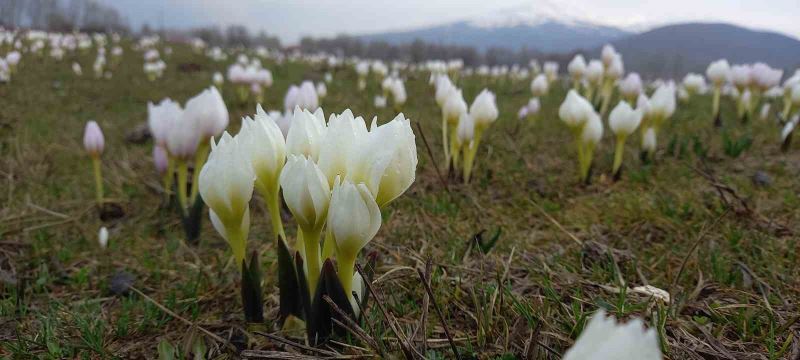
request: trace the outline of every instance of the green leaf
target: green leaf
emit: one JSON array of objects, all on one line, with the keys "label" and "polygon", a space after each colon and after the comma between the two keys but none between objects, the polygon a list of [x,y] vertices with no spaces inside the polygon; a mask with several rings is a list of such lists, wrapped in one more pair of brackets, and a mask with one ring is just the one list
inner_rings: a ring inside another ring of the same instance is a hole
[{"label": "green leaf", "polygon": [[248,265],[246,261],[242,265],[242,276],[241,293],[246,322],[251,323],[264,323],[263,310],[263,295],[261,287],[261,275],[259,263],[258,253],[253,251]]},{"label": "green leaf", "polygon": [[157,348],[160,360],[171,360],[175,359],[176,351],[175,347],[165,339],[164,339],[158,344],[158,348]]},{"label": "green leaf", "polygon": [[303,304],[300,298],[301,296],[297,272],[295,268],[293,260],[286,243],[282,238],[278,237],[277,242],[278,268],[279,302],[279,323],[281,326],[289,315],[293,315],[300,319],[304,319],[303,312]]}]

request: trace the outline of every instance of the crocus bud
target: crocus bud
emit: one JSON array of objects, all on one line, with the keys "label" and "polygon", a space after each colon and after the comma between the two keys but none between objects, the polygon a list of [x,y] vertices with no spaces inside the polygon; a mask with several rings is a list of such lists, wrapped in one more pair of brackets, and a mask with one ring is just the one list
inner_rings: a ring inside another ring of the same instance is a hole
[{"label": "crocus bud", "polygon": [[540,111],[541,107],[540,101],[539,98],[534,98],[530,99],[526,106],[528,113],[528,114],[535,115]]},{"label": "crocus bud", "polygon": [[647,152],[651,153],[655,151],[657,144],[656,133],[654,127],[648,127],[645,131],[643,135],[642,142],[642,149]]},{"label": "crocus bud", "polygon": [[86,123],[83,141],[85,150],[93,157],[99,157],[102,153],[104,149],[104,137],[102,131],[96,121],[90,121]]},{"label": "crocus bud", "polygon": [[385,96],[377,95],[374,98],[374,107],[377,108],[385,108],[387,104],[387,99]]},{"label": "crocus bud", "polygon": [[324,82],[319,82],[321,83],[317,83],[316,88],[316,92],[319,98],[323,98],[327,96],[327,87]]},{"label": "crocus bud", "polygon": [[455,90],[449,94],[448,98],[445,102],[443,109],[443,114],[448,123],[455,125],[457,122],[461,114],[467,111],[467,105],[463,97],[461,90]]},{"label": "crocus bud", "polygon": [[440,108],[444,108],[447,101],[450,97],[451,92],[458,91],[447,76],[441,75],[443,76],[438,77],[435,83],[436,87],[435,99]]},{"label": "crocus bud", "polygon": [[589,116],[585,125],[583,131],[581,135],[581,139],[584,144],[592,145],[593,146],[599,143],[602,138],[603,132],[603,126],[602,121],[599,116],[596,112],[592,112]]},{"label": "crocus bud", "polygon": [[333,189],[328,212],[328,219],[327,223],[330,227],[336,241],[338,252],[350,256],[356,256],[376,234],[381,225],[381,214],[380,209],[373,196],[365,184],[361,183],[356,185],[345,179]]},{"label": "crocus bud", "polygon": [[736,86],[739,91],[742,91],[750,85],[753,78],[753,68],[749,65],[735,65],[731,67],[731,82]]},{"label": "crocus bud", "polygon": [[148,127],[152,137],[157,145],[165,146],[170,132],[173,125],[183,114],[183,110],[180,104],[167,98],[156,105],[152,103],[148,102]]},{"label": "crocus bud", "polygon": [[215,72],[212,77],[212,81],[215,86],[219,87],[223,85],[224,83],[224,79],[223,75],[219,72]]},{"label": "crocus bud", "polygon": [[355,118],[349,109],[344,111],[341,115],[332,115],[329,121],[327,130],[325,135],[321,142],[320,147],[318,165],[328,180],[332,187],[337,176],[344,178],[347,174],[348,159],[353,152],[365,151],[356,147],[358,142],[367,137],[368,133],[366,123],[362,117]]},{"label": "crocus bud", "polygon": [[247,117],[242,120],[242,127],[237,137],[243,151],[248,154],[256,180],[256,186],[260,191],[277,194],[279,177],[285,162],[286,154],[286,148],[285,141],[280,129],[273,119],[269,117],[259,105],[254,118]]},{"label": "crocus bud", "polygon": [[586,72],[587,65],[585,60],[582,55],[578,54],[572,59],[568,65],[568,71],[573,80],[577,81],[581,80],[584,76]]},{"label": "crocus bud", "polygon": [[300,92],[300,88],[295,85],[291,85],[287,91],[284,98],[284,107],[285,111],[290,112],[297,107],[299,107],[298,99]]},{"label": "crocus bud", "polygon": [[612,63],[617,53],[615,49],[612,45],[608,44],[605,44],[602,49],[601,52],[601,57],[603,64],[607,67],[609,67]]},{"label": "crocus bud", "polygon": [[499,114],[494,94],[487,89],[484,89],[475,99],[470,107],[469,112],[470,115],[474,121],[476,127],[483,129],[487,127],[492,123],[497,120]]},{"label": "crocus bud", "polygon": [[358,146],[358,153],[350,159],[347,172],[348,180],[354,183],[365,183],[375,197],[379,206],[383,207],[406,191],[415,180],[416,169],[418,161],[414,134],[408,121],[401,112],[395,119],[381,126],[377,126],[374,120],[368,136]]},{"label": "crocus bud", "polygon": [[517,114],[518,118],[519,119],[521,120],[527,117],[529,112],[527,106],[524,106],[520,108]]},{"label": "crocus bud", "polygon": [[240,269],[245,257],[246,242],[249,229],[249,202],[252,197],[254,186],[255,175],[251,166],[249,154],[245,151],[238,138],[231,137],[226,131],[218,142],[211,141],[211,152],[199,175],[199,191],[202,198],[210,209],[210,218],[215,228],[229,244]]},{"label": "crocus bud", "polygon": [[548,90],[548,82],[547,78],[544,74],[540,74],[534,78],[531,84],[531,91],[534,97],[540,97],[546,95]]},{"label": "crocus bud", "polygon": [[291,123],[286,139],[286,147],[289,154],[306,156],[314,161],[318,160],[320,144],[324,136],[326,130],[326,126],[321,108],[317,113],[313,114],[305,109],[301,110],[299,106],[295,108],[292,118]]},{"label": "crocus bud", "polygon": [[475,130],[475,124],[471,115],[467,113],[463,113],[460,118],[457,127],[457,138],[460,144],[468,144],[473,139]]},{"label": "crocus bud", "polygon": [[624,73],[624,64],[621,55],[615,53],[612,60],[607,66],[606,64],[605,75],[610,79],[615,80],[620,78]]},{"label": "crocus bud", "polygon": [[621,101],[611,112],[609,116],[609,126],[613,133],[619,136],[627,136],[634,132],[640,124],[642,117],[642,110],[634,110],[626,101]]},{"label": "crocus bud", "polygon": [[632,101],[637,98],[642,91],[642,81],[638,73],[629,73],[623,80],[619,82],[619,89],[620,93],[623,97]]},{"label": "crocus bud", "polygon": [[102,227],[101,227],[98,233],[98,243],[101,248],[104,249],[107,247],[109,237],[109,233],[106,227],[104,226]]},{"label": "crocus bud", "polygon": [[543,68],[544,72],[547,77],[548,81],[553,82],[558,76],[559,64],[555,62],[549,61],[544,63]]},{"label": "crocus bud", "polygon": [[721,59],[711,63],[706,71],[706,76],[714,85],[718,87],[724,84],[729,81],[731,75],[730,73],[731,71],[729,63],[725,59]]},{"label": "crocus bud", "polygon": [[283,192],[283,196],[287,206],[294,216],[299,226],[306,231],[315,230],[319,232],[325,222],[327,215],[330,196],[330,186],[324,174],[314,162],[305,156],[301,155],[289,155],[279,179]]},{"label": "crocus bud", "polygon": [[229,116],[227,108],[221,96],[216,87],[212,86],[194,97],[188,100],[184,111],[184,115],[192,120],[197,128],[198,134],[200,141],[206,141],[210,138],[218,135],[228,126],[229,120]]},{"label": "crocus bud", "polygon": [[596,85],[601,83],[604,73],[604,66],[602,62],[598,60],[594,59],[589,62],[587,67],[586,78],[589,82]]},{"label": "crocus bud", "polygon": [[706,86],[705,80],[703,76],[698,74],[690,73],[684,77],[683,82],[683,86],[690,95],[695,94],[701,93],[705,90]]},{"label": "crocus bud", "polygon": [[656,332],[652,329],[646,329],[643,322],[639,319],[635,319],[625,324],[617,324],[613,318],[606,318],[606,312],[601,310],[592,317],[581,334],[571,348],[564,355],[563,360],[583,360],[587,359],[600,360],[622,360],[626,359],[649,360],[661,360],[662,356]]},{"label": "crocus bud", "polygon": [[163,146],[157,145],[153,147],[153,157],[154,165],[158,174],[162,175],[166,173],[168,166],[168,156],[166,151]]},{"label": "crocus bud", "polygon": [[559,118],[567,124],[571,128],[576,129],[581,127],[587,120],[590,112],[593,112],[592,105],[572,88],[568,93],[564,101],[559,108]]},{"label": "crocus bud", "polygon": [[649,103],[648,116],[649,118],[661,121],[665,120],[672,116],[676,108],[675,89],[673,85],[666,84],[659,87],[650,99]]},{"label": "crocus bud", "polygon": [[192,117],[183,112],[181,116],[177,117],[170,127],[166,141],[167,149],[172,156],[180,160],[188,160],[193,156],[197,148],[199,136],[198,129]]}]

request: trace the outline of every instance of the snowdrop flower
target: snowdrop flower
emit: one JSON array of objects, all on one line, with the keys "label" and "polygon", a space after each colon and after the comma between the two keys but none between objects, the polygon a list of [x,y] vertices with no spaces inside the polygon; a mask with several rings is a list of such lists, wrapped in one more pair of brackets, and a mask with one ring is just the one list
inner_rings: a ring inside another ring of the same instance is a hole
[{"label": "snowdrop flower", "polygon": [[255,175],[251,166],[249,156],[244,150],[238,139],[225,132],[217,143],[212,140],[210,156],[200,172],[199,181],[199,190],[203,200],[210,209],[209,213],[212,224],[217,231],[229,244],[231,248],[239,269],[241,269],[245,258],[246,246],[250,223],[249,202],[252,197],[254,186]]},{"label": "snowdrop flower", "polygon": [[290,127],[286,139],[286,147],[288,154],[308,156],[313,162],[317,160],[319,156],[319,149],[326,130],[326,126],[323,113],[321,109],[313,114],[307,110],[296,107],[293,114]]},{"label": "snowdrop flower", "polygon": [[381,211],[372,194],[364,183],[355,184],[347,180],[341,182],[337,181],[331,195],[327,221],[337,245],[337,253],[338,276],[347,297],[352,299],[354,265],[358,254],[375,236],[381,225]]},{"label": "snowdrop flower", "polygon": [[568,65],[568,72],[572,78],[573,84],[573,88],[577,89],[579,86],[581,80],[583,79],[587,69],[587,65],[585,59],[581,54],[577,54],[570,62]]},{"label": "snowdrop flower", "polygon": [[534,78],[531,84],[531,91],[534,97],[541,97],[547,94],[548,90],[548,82],[547,78],[544,74],[540,74]]},{"label": "snowdrop flower", "polygon": [[652,329],[645,329],[644,324],[640,319],[636,319],[626,324],[618,324],[613,318],[606,318],[605,310],[600,310],[592,317],[575,343],[564,355],[563,360],[662,360],[662,356],[656,332]]},{"label": "snowdrop flower", "polygon": [[320,272],[321,263],[319,242],[321,232],[327,218],[330,199],[330,186],[324,174],[319,168],[315,162],[305,156],[289,155],[279,180],[283,193],[283,197],[287,206],[297,221],[301,237],[304,245],[302,255],[308,270],[309,289],[313,295]]},{"label": "snowdrop flower", "polygon": [[614,178],[618,178],[620,173],[623,157],[625,142],[628,136],[636,130],[641,122],[643,114],[641,110],[634,110],[626,101],[621,101],[611,112],[609,116],[609,126],[611,130],[616,136],[615,153],[612,173]]},{"label": "snowdrop flower", "polygon": [[108,229],[104,226],[102,227],[101,227],[98,233],[98,243],[101,249],[105,249],[106,248],[108,243],[109,235]]}]

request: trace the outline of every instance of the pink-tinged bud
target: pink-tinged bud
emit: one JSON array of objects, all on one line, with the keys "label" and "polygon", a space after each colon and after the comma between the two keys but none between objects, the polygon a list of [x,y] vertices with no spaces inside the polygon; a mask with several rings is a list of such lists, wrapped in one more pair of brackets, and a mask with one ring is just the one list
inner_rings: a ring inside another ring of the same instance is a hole
[{"label": "pink-tinged bud", "polygon": [[161,146],[153,146],[153,159],[156,170],[159,175],[163,175],[167,171],[168,165],[168,157],[167,152],[165,148]]},{"label": "pink-tinged bud", "polygon": [[104,149],[104,137],[102,131],[96,121],[89,121],[86,125],[83,139],[84,147],[89,154],[94,157],[99,157],[102,153]]}]

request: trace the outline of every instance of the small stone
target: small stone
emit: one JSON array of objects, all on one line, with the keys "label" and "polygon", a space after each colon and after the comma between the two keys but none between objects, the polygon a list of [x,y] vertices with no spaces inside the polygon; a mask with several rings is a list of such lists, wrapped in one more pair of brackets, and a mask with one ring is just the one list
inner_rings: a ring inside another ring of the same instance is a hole
[{"label": "small stone", "polygon": [[772,181],[770,176],[766,173],[762,171],[757,171],[753,176],[752,178],[753,184],[759,187],[768,187],[771,185]]},{"label": "small stone", "polygon": [[110,293],[117,296],[124,296],[128,294],[130,290],[130,287],[134,284],[135,276],[127,272],[123,271],[119,271],[113,274],[109,280],[109,284],[108,288]]}]

